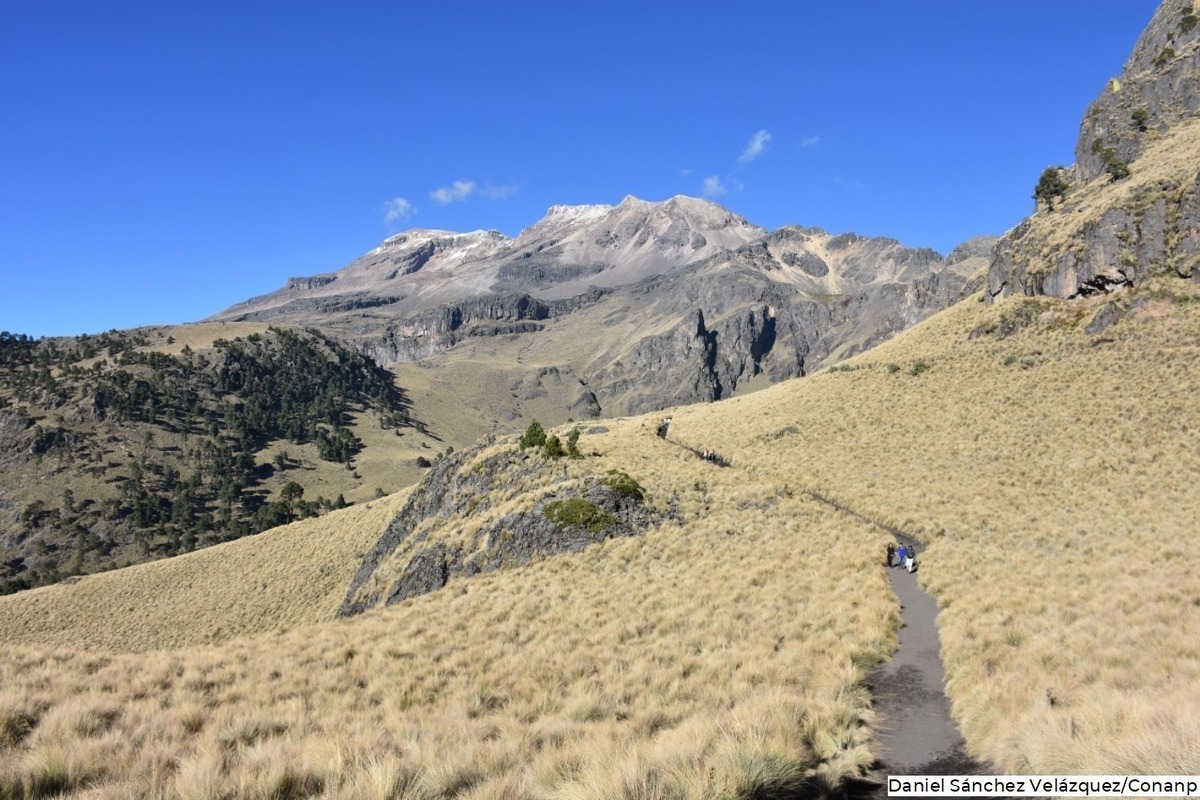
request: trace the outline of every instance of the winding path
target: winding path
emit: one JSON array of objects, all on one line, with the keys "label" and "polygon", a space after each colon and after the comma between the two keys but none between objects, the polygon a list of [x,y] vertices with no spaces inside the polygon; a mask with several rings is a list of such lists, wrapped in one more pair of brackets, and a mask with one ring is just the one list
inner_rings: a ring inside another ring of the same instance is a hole
[{"label": "winding path", "polygon": [[[964,741],[950,714],[950,704],[944,692],[944,668],[940,659],[940,641],[936,624],[939,609],[933,597],[920,588],[916,575],[898,567],[887,570],[891,585],[901,605],[902,617],[898,647],[890,661],[876,668],[868,680],[881,721],[879,728],[881,771],[894,774],[982,774],[989,769],[965,754]],[[815,492],[804,492],[807,496],[859,520],[886,530],[899,542],[910,546],[922,544],[911,533],[885,525]]]},{"label": "winding path", "polygon": [[868,680],[881,721],[879,726],[880,756],[886,772],[893,774],[974,774],[989,771],[966,755],[963,739],[950,715],[950,704],[943,690],[944,670],[939,654],[940,646],[936,623],[939,610],[935,600],[918,586],[915,576],[898,567],[888,571],[891,583],[901,605],[903,621],[899,633],[899,645],[891,661],[877,667]]},{"label": "winding path", "polygon": [[[917,576],[897,567],[888,570],[888,577],[900,603],[902,615],[898,646],[891,660],[874,669],[867,680],[879,718],[877,734],[879,760],[866,778],[847,787],[847,798],[887,798],[886,780],[889,775],[945,775],[998,774],[996,769],[967,755],[963,739],[950,714],[950,704],[944,692],[944,668],[940,658],[940,642],[936,622],[939,611],[936,600],[918,586]],[[885,525],[816,492],[803,491],[806,496],[851,517],[889,532],[897,541],[923,549],[919,540],[909,532]],[[659,437],[699,455],[698,450],[667,439],[665,426],[660,428]]]},{"label": "winding path", "polygon": [[[963,739],[950,714],[950,704],[944,692],[944,670],[940,657],[940,643],[936,622],[939,610],[935,599],[919,587],[916,576],[899,567],[888,569],[888,577],[901,606],[902,616],[898,647],[891,660],[877,667],[867,679],[878,715],[879,762],[857,789],[852,788],[849,796],[857,798],[882,798],[887,796],[886,779],[888,775],[919,775],[996,774],[997,770],[967,755]],[[908,545],[921,544],[911,533],[885,525],[815,492],[804,492],[807,496],[855,518],[886,530],[898,541]]]}]

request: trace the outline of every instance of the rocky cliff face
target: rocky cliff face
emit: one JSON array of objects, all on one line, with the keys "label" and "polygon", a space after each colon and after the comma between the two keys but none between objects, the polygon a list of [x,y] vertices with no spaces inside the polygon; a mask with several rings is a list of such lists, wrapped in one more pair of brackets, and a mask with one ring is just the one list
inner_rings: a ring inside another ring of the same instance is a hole
[{"label": "rocky cliff face", "polygon": [[1075,151],[1077,176],[1085,182],[1106,174],[1108,160],[1105,150],[1111,148],[1116,156],[1127,163],[1135,161],[1142,153],[1151,131],[1164,136],[1175,126],[1200,112],[1200,7],[1192,0],[1168,0],[1162,3],[1138,41],[1120,76],[1109,80],[1099,98],[1090,105],[1082,123]]},{"label": "rocky cliff face", "polygon": [[646,307],[657,320],[678,320],[664,331],[640,337],[589,377],[588,384],[607,413],[637,413],[664,407],[715,400],[733,395],[748,381],[761,377],[772,383],[799,376],[875,345],[978,289],[994,237],[981,237],[946,259],[928,249],[909,249],[890,239],[871,239],[848,234],[833,236],[819,229],[786,227],[762,239],[679,272],[617,291],[603,302]]},{"label": "rocky cliff face", "polygon": [[1195,0],[1167,0],[1158,9],[1119,76],[1110,80],[1083,120],[1068,192],[1052,207],[1042,207],[1002,239],[989,270],[986,290],[989,299],[1019,294],[1069,298],[1136,284],[1149,276],[1165,273],[1200,281],[1200,81],[1200,11]]}]

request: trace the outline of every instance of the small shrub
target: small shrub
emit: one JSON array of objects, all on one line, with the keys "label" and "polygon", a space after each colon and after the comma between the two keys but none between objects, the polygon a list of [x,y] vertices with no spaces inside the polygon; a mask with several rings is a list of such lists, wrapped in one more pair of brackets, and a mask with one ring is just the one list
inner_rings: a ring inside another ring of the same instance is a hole
[{"label": "small shrub", "polygon": [[1128,165],[1123,160],[1116,156],[1115,150],[1107,149],[1105,156],[1105,168],[1110,176],[1110,180],[1113,182],[1126,178],[1131,174]]},{"label": "small shrub", "polygon": [[597,532],[619,522],[618,518],[595,504],[579,498],[551,502],[545,506],[543,513],[550,520],[560,526],[580,528],[592,532]]},{"label": "small shrub", "polygon": [[1131,120],[1139,132],[1144,132],[1148,129],[1149,114],[1148,110],[1144,105],[1133,110],[1131,114]]},{"label": "small shrub", "polygon": [[545,445],[547,437],[543,427],[538,421],[534,420],[530,424],[523,435],[519,443],[520,450],[524,450],[533,447],[541,447]]},{"label": "small shrub", "polygon": [[579,427],[574,427],[567,436],[567,446],[566,448],[567,456],[572,459],[582,459],[583,455],[578,448],[578,443],[581,433]]},{"label": "small shrub", "polygon": [[563,446],[561,440],[555,435],[551,434],[546,439],[541,452],[544,457],[552,459],[557,459],[566,456],[567,452]]},{"label": "small shrub", "polygon": [[432,463],[429,459],[424,456],[418,456],[416,459],[416,466],[423,468],[428,468],[432,467]]},{"label": "small shrub", "polygon": [[887,370],[890,374],[894,374],[900,371],[901,367],[899,364],[893,362],[886,365]]},{"label": "small shrub", "polygon": [[1160,69],[1176,57],[1176,51],[1170,46],[1166,46],[1156,57],[1153,62],[1154,66]]},{"label": "small shrub", "polygon": [[912,366],[910,370],[910,375],[916,376],[928,371],[930,367],[924,360],[917,360]]},{"label": "small shrub", "polygon": [[1200,17],[1197,16],[1194,9],[1186,6],[1181,9],[1181,18],[1178,26],[1181,33],[1187,34],[1193,30],[1200,21]]},{"label": "small shrub", "polygon": [[612,489],[619,495],[623,497],[632,497],[639,501],[644,500],[644,490],[637,481],[625,472],[617,470],[609,470],[606,477],[601,480],[602,484]]}]

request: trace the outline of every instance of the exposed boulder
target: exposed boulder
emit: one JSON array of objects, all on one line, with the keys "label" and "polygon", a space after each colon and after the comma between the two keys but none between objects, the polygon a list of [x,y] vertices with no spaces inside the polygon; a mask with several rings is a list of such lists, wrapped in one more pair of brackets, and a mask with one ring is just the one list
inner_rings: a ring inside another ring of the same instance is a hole
[{"label": "exposed boulder", "polygon": [[533,451],[521,451],[511,442],[498,444],[492,438],[476,448],[444,458],[435,464],[375,545],[367,553],[339,611],[340,616],[354,615],[382,603],[389,605],[441,588],[454,576],[470,576],[524,564],[552,554],[574,552],[606,539],[640,534],[659,522],[660,515],[648,506],[638,482],[623,473],[572,475],[563,462],[548,459]]}]

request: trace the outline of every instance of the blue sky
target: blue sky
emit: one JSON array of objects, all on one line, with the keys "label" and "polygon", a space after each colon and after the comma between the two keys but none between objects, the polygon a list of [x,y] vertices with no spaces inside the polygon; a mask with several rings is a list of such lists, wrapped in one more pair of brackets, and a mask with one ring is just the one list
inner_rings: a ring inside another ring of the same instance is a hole
[{"label": "blue sky", "polygon": [[426,3],[176,0],[137,2],[10,1],[0,6],[0,329],[49,336],[199,319],[298,276],[336,269],[405,227],[496,229],[513,236],[555,204],[616,203],[628,194],[655,201],[677,194],[706,195],[764,227],[799,224],[894,238],[943,252],[977,233],[1002,233],[1030,211],[1032,186],[1046,164],[1069,162],[1085,106],[1120,68],[1157,4],[1148,0],[934,0],[907,2],[646,2]]}]

